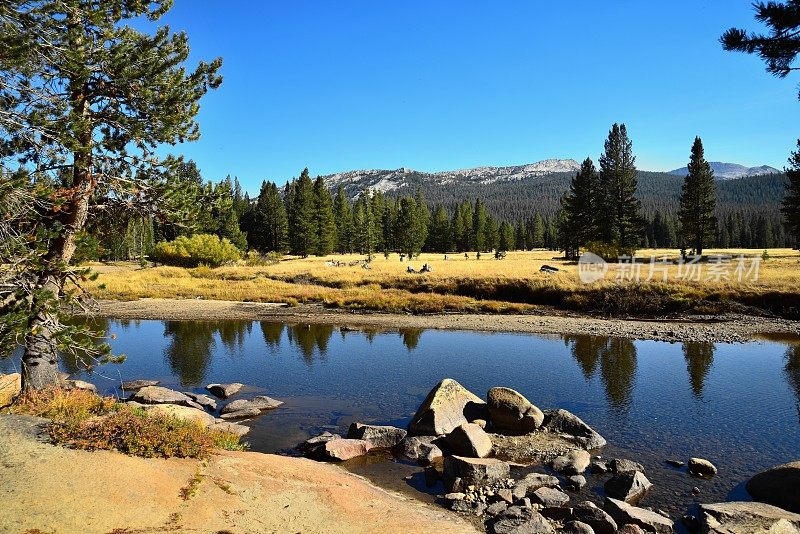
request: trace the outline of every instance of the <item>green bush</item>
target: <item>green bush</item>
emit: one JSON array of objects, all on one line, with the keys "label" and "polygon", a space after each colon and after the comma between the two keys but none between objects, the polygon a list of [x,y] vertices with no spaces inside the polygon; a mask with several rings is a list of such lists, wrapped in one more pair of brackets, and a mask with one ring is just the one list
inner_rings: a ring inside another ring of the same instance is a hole
[{"label": "green bush", "polygon": [[182,236],[170,242],[161,242],[156,244],[150,255],[152,261],[166,265],[185,267],[196,267],[200,265],[207,265],[213,267],[239,260],[241,256],[240,250],[227,239],[221,239],[213,235],[199,234],[191,237]]}]

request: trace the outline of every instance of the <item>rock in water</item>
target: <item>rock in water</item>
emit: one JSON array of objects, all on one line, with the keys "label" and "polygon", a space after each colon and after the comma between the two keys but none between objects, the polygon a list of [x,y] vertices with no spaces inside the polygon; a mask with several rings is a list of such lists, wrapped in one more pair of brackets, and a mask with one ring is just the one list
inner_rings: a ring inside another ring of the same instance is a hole
[{"label": "rock in water", "polygon": [[257,417],[262,413],[260,409],[254,408],[244,408],[242,409],[225,413],[220,416],[223,420],[227,420],[248,419],[252,418]]},{"label": "rock in water", "polygon": [[542,411],[531,403],[521,394],[513,389],[502,387],[493,387],[488,391],[487,400],[488,409],[493,425],[498,429],[515,433],[527,433],[535,430],[543,423],[544,415]]},{"label": "rock in water", "polygon": [[566,483],[567,488],[574,491],[578,491],[584,487],[587,483],[586,478],[582,475],[574,475],[568,477]]},{"label": "rock in water", "polygon": [[775,467],[754,476],[748,481],[746,487],[748,492],[755,500],[774,505],[795,513],[800,513],[800,460]]},{"label": "rock in water", "polygon": [[627,472],[638,471],[644,472],[644,467],[640,464],[636,462],[626,459],[612,459],[608,464],[609,469],[612,473],[617,474],[623,473]]},{"label": "rock in water", "polygon": [[182,393],[166,388],[158,386],[147,386],[138,390],[130,399],[130,400],[144,404],[174,404],[201,409],[203,408],[190,398]]},{"label": "rock in water", "polygon": [[672,520],[657,513],[649,510],[632,506],[622,501],[607,497],[604,503],[604,508],[619,525],[634,524],[640,527],[647,532],[654,532],[660,534],[673,534],[673,522]]},{"label": "rock in water", "polygon": [[557,488],[559,487],[559,482],[557,478],[553,476],[540,473],[529,473],[522,479],[516,482],[512,490],[513,498],[517,500],[525,498],[540,488],[544,487]]},{"label": "rock in water", "polygon": [[557,489],[547,487],[543,487],[534,491],[532,495],[532,501],[546,507],[559,507],[569,502],[569,496]]},{"label": "rock in water", "polygon": [[334,439],[326,442],[319,448],[315,450],[319,455],[325,459],[331,460],[342,461],[357,457],[366,454],[372,448],[368,441],[355,439],[346,439]]},{"label": "rock in water", "polygon": [[555,471],[569,475],[577,475],[583,473],[589,465],[591,461],[591,456],[587,451],[581,450],[573,450],[564,455],[558,457],[553,460],[552,466]]},{"label": "rock in water", "polygon": [[283,405],[284,402],[265,396],[257,396],[248,400],[241,399],[233,401],[223,407],[220,411],[221,414],[226,414],[246,410],[254,410],[264,411],[274,409]]},{"label": "rock in water", "polygon": [[204,427],[208,427],[216,423],[215,417],[200,409],[190,407],[171,404],[153,404],[144,407],[148,414],[155,415],[161,415],[175,418],[181,420],[194,422]]},{"label": "rock in water", "polygon": [[648,493],[652,485],[642,472],[636,471],[634,472],[628,472],[615,475],[604,484],[604,488],[608,496],[612,498],[621,500],[629,504],[638,504]]},{"label": "rock in water", "polygon": [[551,432],[570,435],[578,444],[587,449],[593,449],[602,447],[606,445],[606,440],[578,417],[566,410],[559,409],[557,410],[548,410],[544,411],[544,421],[542,426]]},{"label": "rock in water", "polygon": [[241,390],[244,385],[240,383],[227,383],[223,384],[207,384],[206,389],[219,398],[225,399],[237,393]]},{"label": "rock in water", "polygon": [[[443,479],[445,487],[450,491],[460,491],[468,486],[473,485],[477,487],[485,486],[499,481],[508,479],[510,475],[510,467],[508,463],[496,459],[488,458],[484,459],[455,456],[449,456],[444,458],[444,468]],[[454,487],[456,479],[460,479],[462,487]]]},{"label": "rock in water", "polygon": [[296,447],[298,450],[306,452],[312,452],[323,445],[327,442],[336,439],[343,439],[340,435],[326,431],[319,435],[312,437],[301,443]]},{"label": "rock in water", "polygon": [[430,436],[421,436],[417,437],[407,436],[399,443],[394,448],[394,453],[401,457],[417,461],[420,465],[428,465],[435,459],[444,456],[441,450],[435,443],[436,437]]},{"label": "rock in water", "polygon": [[21,392],[21,373],[11,373],[13,374],[0,375],[0,408],[10,405]]},{"label": "rock in water", "polygon": [[573,518],[578,521],[588,524],[593,529],[596,534],[616,534],[617,530],[617,524],[610,515],[589,501],[586,501],[577,505],[573,509]]},{"label": "rock in water", "polygon": [[67,389],[75,389],[89,391],[93,393],[97,393],[97,387],[93,384],[80,380],[66,380],[65,385]]},{"label": "rock in water", "polygon": [[217,409],[217,403],[214,399],[207,395],[203,394],[199,394],[191,392],[184,392],[185,395],[189,397],[195,402],[200,405],[213,411]]},{"label": "rock in water", "polygon": [[454,455],[469,457],[485,458],[491,453],[492,447],[492,443],[487,433],[478,425],[471,423],[465,423],[455,428],[446,436],[445,441]]},{"label": "rock in water", "polygon": [[713,534],[765,533],[776,534],[786,534],[800,532],[800,514],[796,514],[768,504],[756,502],[727,502],[714,504],[700,504],[700,516],[701,532]]},{"label": "rock in water", "polygon": [[459,425],[477,419],[487,419],[486,404],[478,397],[466,389],[453,379],[445,379],[433,388],[421,405],[410,423],[408,429],[409,434],[413,436],[435,435],[435,436],[448,434]]},{"label": "rock in water", "polygon": [[374,447],[387,448],[391,448],[395,446],[406,437],[407,433],[405,430],[391,426],[366,425],[361,423],[354,422],[350,426],[348,430],[347,438],[354,439],[362,439],[368,441]]},{"label": "rock in water", "polygon": [[693,476],[709,478],[714,476],[717,472],[717,468],[709,461],[701,458],[690,458],[688,465],[688,472]]},{"label": "rock in water", "polygon": [[160,381],[156,380],[132,380],[130,381],[123,381],[121,384],[121,389],[128,391],[133,391],[138,390],[144,387],[151,386],[156,386],[160,384]]}]

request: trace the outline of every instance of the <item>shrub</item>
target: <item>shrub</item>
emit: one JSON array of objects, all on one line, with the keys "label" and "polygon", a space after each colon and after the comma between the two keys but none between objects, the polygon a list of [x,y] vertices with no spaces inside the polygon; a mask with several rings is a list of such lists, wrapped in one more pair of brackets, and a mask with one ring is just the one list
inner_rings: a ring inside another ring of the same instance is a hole
[{"label": "shrub", "polygon": [[58,388],[50,388],[38,391],[29,391],[17,399],[12,408],[12,412],[57,420],[76,423],[92,417],[105,415],[113,410],[116,402],[113,398],[102,398],[89,391],[77,389],[73,390],[66,390]]},{"label": "shrub", "polygon": [[221,239],[216,236],[207,234],[199,234],[191,237],[181,236],[170,242],[161,242],[156,244],[150,255],[152,261],[163,264],[184,267],[196,267],[202,264],[214,267],[241,259],[241,254],[238,248],[225,238]]},{"label": "shrub", "polygon": [[615,243],[607,243],[598,241],[594,241],[587,244],[585,248],[586,251],[591,252],[608,262],[617,262],[620,257],[632,257],[636,251],[634,248],[627,247],[623,247]]},{"label": "shrub", "polygon": [[276,264],[282,259],[282,255],[278,252],[272,251],[265,254],[260,254],[259,252],[251,250],[246,254],[245,263],[248,266],[267,266]]}]

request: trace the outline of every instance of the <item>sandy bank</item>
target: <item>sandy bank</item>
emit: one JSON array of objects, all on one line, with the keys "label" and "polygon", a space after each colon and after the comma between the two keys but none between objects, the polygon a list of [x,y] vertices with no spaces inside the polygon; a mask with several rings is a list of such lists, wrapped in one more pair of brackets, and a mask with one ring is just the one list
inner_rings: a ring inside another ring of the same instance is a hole
[{"label": "sandy bank", "polygon": [[54,446],[36,439],[38,429],[35,418],[16,416],[0,416],[0,532],[71,532],[94,533],[123,532],[227,532],[231,533],[300,532],[474,532],[475,528],[450,512],[387,492],[335,466],[302,459],[255,453],[221,453],[204,462],[185,459],[142,459],[106,451],[86,452]]},{"label": "sandy bank", "polygon": [[344,310],[328,309],[318,305],[305,305],[289,307],[273,304],[206,300],[141,299],[136,301],[100,301],[97,316],[125,319],[184,320],[270,320],[294,323],[308,323],[331,324],[361,328],[396,329],[414,328],[545,334],[555,335],[570,334],[584,334],[670,341],[744,342],[764,334],[779,334],[800,335],[800,322],[781,319],[734,315],[694,317],[678,320],[607,319],[583,316],[555,315],[487,315],[465,314],[413,315],[371,313],[356,313]]}]

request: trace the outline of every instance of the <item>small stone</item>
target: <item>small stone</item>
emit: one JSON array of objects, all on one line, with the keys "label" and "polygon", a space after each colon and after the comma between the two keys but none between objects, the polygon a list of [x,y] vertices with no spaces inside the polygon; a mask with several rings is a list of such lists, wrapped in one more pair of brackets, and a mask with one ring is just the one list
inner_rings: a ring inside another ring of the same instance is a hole
[{"label": "small stone", "polygon": [[600,460],[593,460],[590,465],[590,472],[594,474],[604,474],[608,472],[609,468],[606,461]]},{"label": "small stone", "polygon": [[700,488],[696,486],[692,487],[691,491],[693,495],[699,495],[700,493]]},{"label": "small stone", "polygon": [[515,483],[512,492],[514,499],[522,499],[541,487],[559,487],[559,482],[557,478],[553,476],[539,473],[529,473],[525,478]]},{"label": "small stone", "polygon": [[309,452],[321,446],[325,443],[334,439],[341,439],[340,435],[336,434],[326,431],[319,435],[308,439],[296,447],[299,450]]},{"label": "small stone", "polygon": [[242,437],[250,432],[250,427],[243,425],[230,422],[217,422],[210,426],[209,429],[233,434]]},{"label": "small stone", "polygon": [[200,405],[213,411],[217,409],[217,403],[214,399],[207,395],[203,394],[199,394],[191,392],[184,392],[184,394],[190,398],[195,402]]},{"label": "small stone", "polygon": [[155,404],[143,407],[149,415],[160,415],[170,417],[184,421],[194,422],[204,427],[215,425],[216,421],[214,417],[203,410],[191,407],[169,404]]},{"label": "small stone", "polygon": [[617,524],[610,515],[589,501],[586,501],[577,505],[573,509],[573,518],[590,525],[596,534],[615,534],[617,531]]},{"label": "small stone", "polygon": [[654,532],[660,534],[672,534],[673,530],[673,523],[671,519],[655,512],[645,509],[632,506],[622,501],[611,498],[606,498],[603,506],[606,512],[620,525],[634,524],[649,532]]},{"label": "small stone", "polygon": [[241,399],[233,401],[222,407],[220,411],[221,415],[246,410],[254,410],[264,411],[274,409],[283,405],[284,402],[265,396],[257,396],[248,400]]},{"label": "small stone", "polygon": [[665,461],[670,466],[678,468],[682,468],[685,464],[685,462],[679,460],[669,459]]},{"label": "small stone", "polygon": [[89,391],[95,393],[97,392],[97,387],[93,384],[80,380],[66,380],[65,383],[67,389],[73,389]]},{"label": "small stone", "polygon": [[585,486],[587,482],[585,477],[581,475],[574,475],[567,478],[567,488],[575,491],[579,491],[581,489]]},{"label": "small stone", "polygon": [[450,501],[463,500],[466,496],[466,494],[462,492],[450,492],[452,493],[445,494],[443,497],[444,500]]},{"label": "small stone", "polygon": [[587,449],[594,449],[602,447],[606,445],[606,440],[601,436],[582,420],[567,410],[560,409],[556,410],[544,410],[544,421],[542,427],[548,431],[561,434],[568,434],[578,443]]},{"label": "small stone", "polygon": [[397,455],[404,458],[415,460],[421,465],[428,465],[437,458],[443,457],[442,451],[434,442],[437,438],[433,436],[417,436],[413,437],[407,436],[394,447],[393,452]]},{"label": "small stone", "polygon": [[182,393],[166,388],[158,386],[145,386],[137,391],[129,399],[144,404],[173,404],[192,407],[202,409],[202,407],[187,396]]},{"label": "small stone", "polygon": [[493,387],[488,391],[487,398],[488,409],[493,425],[499,429],[516,433],[529,433],[541,426],[544,420],[544,415],[542,411],[531,403],[520,393],[510,388],[500,387]]},{"label": "small stone", "polygon": [[144,387],[153,386],[158,386],[161,382],[157,380],[131,380],[129,381],[123,381],[121,384],[121,389],[127,391],[133,391],[138,390]]},{"label": "small stone", "polygon": [[512,489],[504,488],[497,491],[497,496],[508,504],[513,504],[514,500]]},{"label": "small stone", "polygon": [[483,486],[495,483],[508,477],[510,473],[510,467],[508,463],[492,458],[484,459],[455,456],[449,456],[444,458],[444,467],[443,480],[446,488],[454,491],[454,483],[457,478],[461,479],[462,484],[477,486]]},{"label": "small stone", "polygon": [[230,420],[245,419],[257,417],[262,414],[260,409],[254,408],[249,408],[221,414],[221,418],[226,421]]},{"label": "small stone", "polygon": [[479,426],[473,423],[465,423],[455,428],[446,436],[445,441],[454,454],[459,456],[470,457],[485,458],[491,453],[492,447],[492,443],[487,433]]},{"label": "small stone", "polygon": [[555,471],[569,475],[575,475],[583,473],[589,465],[591,460],[591,456],[587,451],[581,450],[573,450],[564,455],[558,457],[553,460],[552,466]]},{"label": "small stone", "polygon": [[643,473],[637,471],[633,472],[628,472],[615,475],[604,484],[604,488],[608,496],[612,498],[621,500],[629,504],[638,504],[648,493],[652,487],[652,485]]},{"label": "small stone", "polygon": [[546,507],[559,507],[569,502],[569,496],[562,492],[554,488],[542,487],[533,492],[531,496],[533,502],[536,502]]},{"label": "small stone", "polygon": [[714,476],[717,472],[717,468],[709,461],[701,458],[690,458],[688,465],[688,472],[693,476],[709,478]]},{"label": "small stone", "polygon": [[636,462],[626,459],[612,459],[608,465],[609,469],[612,473],[617,474],[636,471],[644,472],[644,467],[640,464]]},{"label": "small stone", "polygon": [[390,448],[394,447],[406,437],[407,432],[405,430],[391,426],[368,425],[355,422],[349,426],[347,437],[353,439],[363,439],[371,443],[373,447]]},{"label": "small stone", "polygon": [[11,374],[0,375],[0,408],[8,406],[20,395],[22,386],[20,373],[13,373]]},{"label": "small stone", "polygon": [[223,384],[207,384],[206,389],[219,398],[225,399],[239,392],[244,386],[243,384],[239,383],[227,383]]},{"label": "small stone", "polygon": [[594,531],[591,526],[585,523],[578,521],[567,521],[560,532],[563,534],[594,534]]},{"label": "small stone", "polygon": [[488,506],[486,510],[486,514],[493,516],[497,515],[505,511],[508,507],[508,503],[502,500],[494,503]]},{"label": "small stone", "polygon": [[369,442],[363,440],[347,439],[342,438],[328,441],[321,446],[316,452],[322,457],[326,459],[342,461],[366,454],[371,448]]}]

